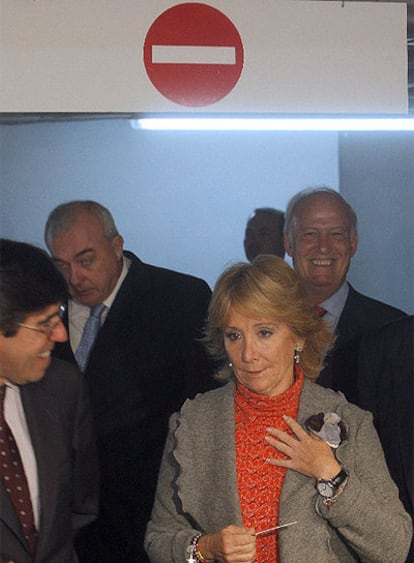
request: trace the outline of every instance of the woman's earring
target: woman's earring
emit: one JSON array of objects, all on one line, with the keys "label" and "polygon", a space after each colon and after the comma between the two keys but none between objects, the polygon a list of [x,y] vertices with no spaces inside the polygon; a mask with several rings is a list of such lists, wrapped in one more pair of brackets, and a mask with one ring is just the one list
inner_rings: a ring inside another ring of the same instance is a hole
[{"label": "woman's earring", "polygon": [[232,368],[233,366],[232,362],[229,362],[228,365],[229,368]]},{"label": "woman's earring", "polygon": [[294,360],[295,364],[298,364],[300,361],[300,354],[303,350],[303,346],[299,344],[295,347],[294,352]]}]

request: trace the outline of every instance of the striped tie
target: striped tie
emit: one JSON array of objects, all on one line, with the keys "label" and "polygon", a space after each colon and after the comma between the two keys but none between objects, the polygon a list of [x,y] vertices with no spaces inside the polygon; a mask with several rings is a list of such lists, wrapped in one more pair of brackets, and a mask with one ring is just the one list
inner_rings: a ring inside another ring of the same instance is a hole
[{"label": "striped tie", "polygon": [[314,313],[317,317],[322,318],[327,312],[328,311],[324,308],[318,305],[314,305],[312,308],[312,309]]}]

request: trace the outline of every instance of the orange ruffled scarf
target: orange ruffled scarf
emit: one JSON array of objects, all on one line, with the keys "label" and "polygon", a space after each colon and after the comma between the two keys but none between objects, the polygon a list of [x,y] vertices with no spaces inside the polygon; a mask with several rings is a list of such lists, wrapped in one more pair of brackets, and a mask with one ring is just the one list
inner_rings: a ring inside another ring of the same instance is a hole
[{"label": "orange ruffled scarf", "polygon": [[[270,457],[276,458],[284,455],[267,444],[264,439],[267,427],[274,427],[293,434],[282,418],[284,414],[296,419],[298,414],[299,400],[304,378],[302,371],[296,368],[294,384],[287,391],[280,395],[272,397],[259,395],[254,393],[238,382],[235,397],[235,427],[236,457],[239,497],[244,526],[256,528],[256,532],[270,528],[278,525],[279,505],[281,491],[287,469],[267,464],[266,459]],[[278,548],[277,544],[278,532],[257,538],[257,555],[254,563],[277,563],[278,559],[277,552]]]}]

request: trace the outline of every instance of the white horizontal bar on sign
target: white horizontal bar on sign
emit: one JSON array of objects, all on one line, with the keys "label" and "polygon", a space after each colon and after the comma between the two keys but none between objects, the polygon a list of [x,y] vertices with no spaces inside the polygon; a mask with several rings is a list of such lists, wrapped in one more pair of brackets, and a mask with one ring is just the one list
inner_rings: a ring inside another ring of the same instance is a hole
[{"label": "white horizontal bar on sign", "polygon": [[152,45],[152,64],[214,64],[235,65],[235,47],[211,46],[194,46],[172,45]]}]

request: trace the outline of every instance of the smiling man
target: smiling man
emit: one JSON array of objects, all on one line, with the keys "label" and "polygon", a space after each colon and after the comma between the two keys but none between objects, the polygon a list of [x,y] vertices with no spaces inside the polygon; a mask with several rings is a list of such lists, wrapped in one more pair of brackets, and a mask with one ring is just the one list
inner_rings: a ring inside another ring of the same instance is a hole
[{"label": "smiling man", "polygon": [[96,518],[98,506],[97,480],[98,476],[96,453],[84,383],[78,371],[70,365],[52,358],[51,353],[56,343],[67,341],[67,333],[61,319],[67,294],[65,281],[45,252],[26,243],[0,239],[0,452],[1,458],[0,477],[0,560],[18,563],[50,563],[60,561],[77,562],[73,541],[74,533]]},{"label": "smiling man", "polygon": [[326,366],[317,381],[322,385],[343,391],[349,400],[358,402],[355,380],[349,374],[356,372],[356,349],[353,344],[362,334],[402,317],[405,313],[391,306],[363,295],[355,290],[347,281],[347,274],[358,245],[357,218],[356,213],[339,193],[327,187],[303,190],[293,197],[287,206],[285,229],[285,250],[292,259],[294,267],[300,277],[310,301],[318,314],[322,315],[337,337],[334,349],[326,359]]}]

